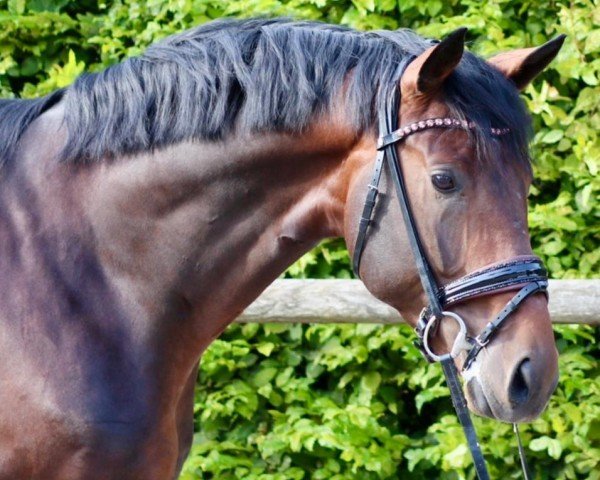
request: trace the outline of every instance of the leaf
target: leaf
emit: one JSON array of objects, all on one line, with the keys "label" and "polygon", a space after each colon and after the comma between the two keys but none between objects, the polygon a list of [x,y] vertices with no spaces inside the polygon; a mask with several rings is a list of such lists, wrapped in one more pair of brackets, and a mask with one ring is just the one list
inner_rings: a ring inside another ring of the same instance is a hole
[{"label": "leaf", "polygon": [[453,450],[444,456],[444,460],[448,463],[449,468],[456,469],[465,466],[468,458],[468,447],[464,444],[459,445]]},{"label": "leaf", "polygon": [[575,196],[575,199],[579,210],[586,213],[590,212],[593,206],[593,204],[591,200],[592,198],[593,187],[592,184],[589,184],[584,186],[581,190],[579,190]]},{"label": "leaf", "polygon": [[278,371],[278,369],[274,367],[268,368],[263,368],[259,370],[253,378],[252,382],[256,387],[260,387],[270,382],[274,378]]},{"label": "leaf", "polygon": [[381,382],[381,375],[377,372],[369,372],[361,378],[361,384],[363,388],[367,390],[373,394],[375,394]]},{"label": "leaf", "polygon": [[546,255],[556,255],[559,253],[567,246],[566,243],[560,240],[548,242],[541,245],[540,250],[542,252]]},{"label": "leaf", "polygon": [[267,357],[271,355],[272,352],[275,347],[275,344],[271,342],[265,342],[257,346],[257,350],[262,354]]},{"label": "leaf", "polygon": [[534,451],[547,451],[548,455],[553,458],[556,459],[560,458],[562,451],[562,447],[559,440],[551,438],[547,436],[543,436],[530,441],[529,448]]},{"label": "leaf", "polygon": [[426,388],[421,391],[416,395],[415,400],[415,404],[418,412],[420,413],[422,409],[423,405],[436,399],[443,397],[447,397],[449,394],[448,388],[445,386],[435,386]]},{"label": "leaf", "polygon": [[552,130],[548,132],[543,136],[541,141],[544,143],[555,143],[562,139],[564,132],[561,130]]},{"label": "leaf", "polygon": [[371,12],[375,10],[375,0],[352,0],[352,3],[357,7],[358,11],[364,14],[368,11]]},{"label": "leaf", "polygon": [[589,85],[594,86],[599,84],[598,79],[595,71],[590,69],[591,70],[586,70],[581,77],[584,82]]},{"label": "leaf", "polygon": [[24,13],[25,9],[25,0],[8,0],[7,4],[8,8],[8,11],[12,14],[21,15]]},{"label": "leaf", "polygon": [[27,0],[27,7],[28,11],[35,12],[41,12],[45,11],[52,12],[58,12],[65,6],[69,3],[69,0]]},{"label": "leaf", "polygon": [[589,54],[600,51],[600,29],[590,31],[585,40],[584,54]]}]

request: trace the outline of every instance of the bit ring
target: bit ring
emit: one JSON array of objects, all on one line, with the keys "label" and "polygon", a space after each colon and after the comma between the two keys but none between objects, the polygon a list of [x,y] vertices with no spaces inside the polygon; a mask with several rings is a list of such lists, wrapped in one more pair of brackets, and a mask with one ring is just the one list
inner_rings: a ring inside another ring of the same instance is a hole
[{"label": "bit ring", "polygon": [[433,361],[441,361],[444,355],[438,355],[433,352],[429,346],[429,334],[432,327],[439,321],[446,317],[452,318],[459,325],[459,331],[455,339],[451,350],[448,354],[453,358],[456,358],[462,351],[470,349],[470,345],[467,340],[467,329],[464,321],[457,313],[446,311],[442,311],[442,317],[438,319],[433,319],[428,322],[425,328],[423,336],[423,347]]}]

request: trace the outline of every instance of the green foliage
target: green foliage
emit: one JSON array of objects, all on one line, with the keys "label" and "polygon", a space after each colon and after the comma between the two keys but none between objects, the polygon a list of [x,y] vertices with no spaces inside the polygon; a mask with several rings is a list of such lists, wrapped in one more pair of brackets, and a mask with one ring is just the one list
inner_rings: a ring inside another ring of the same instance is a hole
[{"label": "green foliage", "polygon": [[[440,37],[458,27],[468,26],[471,50],[486,56],[504,50],[540,44],[561,32],[569,36],[556,61],[522,94],[532,113],[536,132],[533,144],[536,178],[530,200],[530,223],[534,250],[545,260],[554,278],[597,277],[600,269],[600,141],[600,7],[597,0],[398,0],[150,0],[145,2],[126,0],[0,0],[0,96],[37,96],[69,84],[81,71],[96,71],[140,51],[159,38],[221,16],[282,15],[340,23],[363,29],[410,27],[427,36]],[[412,334],[407,328],[364,325],[291,326],[273,325],[235,325],[203,355],[196,398],[196,438],[181,479],[322,479],[473,478],[473,470],[438,366],[425,364],[411,344]],[[598,331],[582,327],[557,328],[562,378],[545,415],[522,429],[536,479],[600,479],[600,404]],[[494,478],[518,478],[514,443],[509,426],[479,419],[475,420]],[[326,242],[289,268],[287,277],[346,278],[352,276],[344,244],[337,240]]]},{"label": "green foliage", "polygon": [[[202,478],[263,480],[286,479],[364,479],[431,478],[450,479],[473,478],[473,470],[462,432],[452,409],[439,365],[426,364],[412,344],[413,333],[406,326],[346,325],[266,325],[234,325],[208,349],[202,360],[196,399],[197,435],[181,480]],[[558,347],[560,351],[561,382],[544,415],[533,423],[521,427],[531,467],[537,479],[600,478],[600,393],[598,355],[599,331],[589,327],[557,327]],[[516,448],[511,426],[477,418],[476,424],[493,478],[520,478]]]}]

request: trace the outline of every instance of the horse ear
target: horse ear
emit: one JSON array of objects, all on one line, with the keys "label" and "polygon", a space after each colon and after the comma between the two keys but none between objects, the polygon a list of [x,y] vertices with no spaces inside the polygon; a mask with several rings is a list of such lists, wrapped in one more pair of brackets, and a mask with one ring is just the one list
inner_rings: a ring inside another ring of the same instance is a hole
[{"label": "horse ear", "polygon": [[538,47],[515,50],[497,55],[489,59],[488,62],[503,73],[506,77],[513,81],[519,90],[523,90],[555,57],[564,43],[566,36],[563,34]]},{"label": "horse ear", "polygon": [[408,67],[401,81],[401,88],[403,92],[426,94],[432,93],[439,89],[445,80],[452,72],[461,60],[464,50],[464,41],[467,28],[459,28],[453,32],[442,41],[434,46],[429,48],[415,59]]}]

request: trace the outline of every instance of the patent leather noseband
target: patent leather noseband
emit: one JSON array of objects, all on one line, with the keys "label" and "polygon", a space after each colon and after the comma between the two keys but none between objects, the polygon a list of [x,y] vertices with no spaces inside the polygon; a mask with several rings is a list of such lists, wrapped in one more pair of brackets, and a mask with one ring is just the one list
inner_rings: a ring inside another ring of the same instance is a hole
[{"label": "patent leather noseband", "polygon": [[[547,286],[547,280],[546,271],[539,259],[534,256],[521,256],[509,261],[491,265],[461,278],[438,289],[438,302],[445,309],[452,305],[474,298],[509,291],[519,290],[493,320],[489,322],[477,336],[473,337],[466,335],[465,339],[470,346],[465,348],[467,355],[463,365],[463,371],[470,367],[480,352],[490,341],[499,328],[520,305],[527,298],[536,292],[546,292]],[[416,344],[429,361],[439,360],[438,356],[432,353],[428,345],[430,335],[425,335],[428,324],[439,320],[428,305],[421,313],[415,330],[419,339]]]},{"label": "patent leather noseband", "polygon": [[[520,256],[482,268],[446,285],[439,286],[423,247],[413,215],[395,144],[403,141],[409,136],[428,129],[472,129],[476,126],[469,121],[453,118],[435,118],[423,120],[398,128],[398,116],[400,101],[399,85],[401,76],[413,58],[404,58],[398,67],[395,79],[382,94],[385,102],[379,112],[379,137],[374,170],[363,209],[353,255],[353,269],[358,277],[362,254],[366,244],[368,230],[371,223],[383,169],[385,166],[393,181],[406,230],[421,282],[429,303],[422,311],[415,330],[418,338],[416,344],[427,360],[441,362],[451,393],[452,400],[466,435],[474,461],[477,474],[480,479],[488,479],[489,475],[470,418],[454,364],[454,358],[465,351],[464,371],[475,362],[477,356],[492,339],[496,332],[527,298],[538,292],[547,292],[547,273],[540,259],[534,256]],[[476,297],[514,290],[518,291],[493,320],[488,323],[480,333],[474,336],[469,335],[464,320],[454,312],[446,311],[449,307]],[[429,346],[429,339],[444,318],[451,318],[459,324],[459,332],[449,354],[435,354]],[[510,133],[508,128],[494,128],[489,132],[493,135],[504,135]],[[519,438],[519,451],[526,479],[527,473]]]}]

